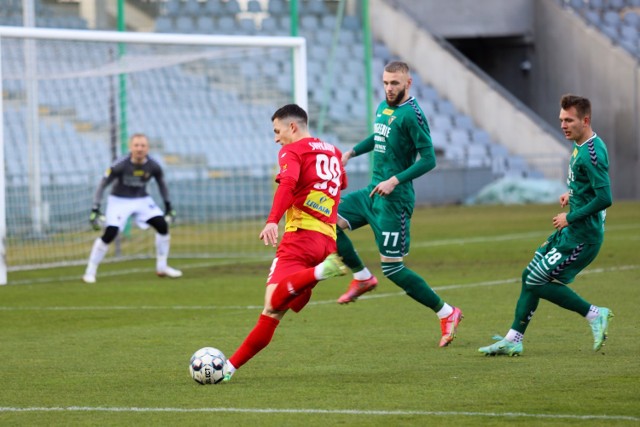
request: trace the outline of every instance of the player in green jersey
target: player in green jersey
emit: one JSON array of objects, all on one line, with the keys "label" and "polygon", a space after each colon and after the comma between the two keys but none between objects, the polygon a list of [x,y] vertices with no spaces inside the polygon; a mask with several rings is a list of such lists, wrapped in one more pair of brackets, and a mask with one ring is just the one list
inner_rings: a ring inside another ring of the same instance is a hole
[{"label": "player in green jersey", "polygon": [[604,141],[593,132],[591,125],[591,105],[589,99],[573,95],[564,95],[560,102],[560,123],[566,139],[574,142],[569,165],[567,181],[568,192],[561,195],[559,199],[561,208],[569,205],[569,213],[560,213],[551,220],[556,230],[536,251],[532,260],[523,272],[521,293],[516,306],[514,322],[505,337],[493,337],[500,340],[492,345],[479,348],[479,352],[488,355],[519,355],[523,350],[522,342],[524,334],[541,298],[549,301],[561,307],[575,312],[586,318],[592,329],[594,340],[593,350],[597,351],[603,346],[607,336],[609,322],[613,314],[609,308],[595,306],[584,300],[568,286],[579,272],[588,266],[596,257],[602,244],[606,210],[612,203],[610,188],[608,153]]},{"label": "player in green jersey", "polygon": [[412,181],[434,168],[436,163],[434,150],[426,117],[414,97],[408,95],[412,81],[408,65],[403,62],[391,62],[385,66],[382,78],[386,99],[377,108],[374,133],[343,154],[342,161],[345,166],[350,158],[369,152],[373,152],[372,180],[369,186],[343,196],[338,209],[338,228],[337,245],[339,254],[354,276],[347,292],[337,300],[342,304],[353,302],[363,293],[373,290],[377,285],[377,280],[364,265],[343,229],[353,230],[368,224],[372,229],[380,253],[383,274],[415,300],[435,311],[440,319],[442,336],[439,345],[444,348],[454,339],[458,325],[463,317],[461,310],[446,303],[433,291],[424,279],[404,265],[403,259],[409,252],[411,218],[415,203],[415,195]]}]

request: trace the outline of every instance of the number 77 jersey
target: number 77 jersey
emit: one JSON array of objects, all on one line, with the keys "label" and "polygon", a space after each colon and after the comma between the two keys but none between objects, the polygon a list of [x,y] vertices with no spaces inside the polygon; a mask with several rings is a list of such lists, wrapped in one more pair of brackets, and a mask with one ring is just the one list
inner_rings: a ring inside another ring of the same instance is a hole
[{"label": "number 77 jersey", "polygon": [[338,148],[333,145],[314,138],[304,138],[293,143],[285,145],[280,150],[278,160],[280,169],[276,179],[280,186],[293,183],[293,201],[287,209],[285,231],[293,231],[299,228],[318,231],[335,238],[336,234],[335,230],[337,218],[337,211],[341,190],[347,188],[347,177],[341,162],[342,154]]}]

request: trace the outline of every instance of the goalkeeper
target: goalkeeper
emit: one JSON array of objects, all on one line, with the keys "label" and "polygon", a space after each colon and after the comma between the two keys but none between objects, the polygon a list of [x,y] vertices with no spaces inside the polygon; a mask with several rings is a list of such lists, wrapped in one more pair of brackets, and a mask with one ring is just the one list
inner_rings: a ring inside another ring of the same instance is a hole
[{"label": "goalkeeper", "polygon": [[[83,277],[84,283],[95,283],[98,266],[108,251],[108,246],[116,237],[119,231],[123,229],[129,217],[134,216],[137,225],[143,230],[151,226],[156,230],[155,244],[156,248],[156,271],[159,277],[177,278],[182,276],[182,272],[167,265],[170,243],[169,225],[175,218],[176,213],[172,208],[160,164],[148,155],[149,145],[147,137],[143,134],[138,133],[131,136],[129,143],[129,154],[118,159],[107,170],[96,191],[89,221],[95,230],[101,229],[101,221],[106,221],[106,227],[102,236],[96,239],[91,250],[87,267]],[[165,213],[161,210],[147,192],[146,186],[151,178],[155,178],[165,205]],[[100,213],[100,204],[105,188],[114,182],[107,204],[106,218]]]}]

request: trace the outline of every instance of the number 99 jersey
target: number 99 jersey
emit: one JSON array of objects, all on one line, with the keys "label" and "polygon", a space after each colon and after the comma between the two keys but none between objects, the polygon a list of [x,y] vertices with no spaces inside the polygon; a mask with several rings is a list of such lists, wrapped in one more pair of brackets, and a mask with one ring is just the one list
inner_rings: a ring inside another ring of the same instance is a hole
[{"label": "number 99 jersey", "polygon": [[322,141],[316,138],[304,138],[298,141],[283,146],[279,153],[278,160],[280,169],[275,181],[282,185],[285,181],[295,182],[293,193],[294,200],[292,206],[287,210],[285,231],[293,231],[299,228],[318,231],[335,238],[335,226],[337,219],[337,211],[341,190],[347,188],[347,178],[341,162],[342,154],[338,148],[331,144]]}]

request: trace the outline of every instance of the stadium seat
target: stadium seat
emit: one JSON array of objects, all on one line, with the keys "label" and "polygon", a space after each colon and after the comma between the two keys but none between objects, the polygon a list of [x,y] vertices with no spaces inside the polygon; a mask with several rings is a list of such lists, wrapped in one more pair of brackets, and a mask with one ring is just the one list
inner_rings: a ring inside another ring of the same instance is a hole
[{"label": "stadium seat", "polygon": [[202,13],[199,1],[197,0],[183,0],[181,7],[181,14],[185,14],[194,17],[198,17]]},{"label": "stadium seat", "polygon": [[627,0],[609,0],[609,8],[613,10],[618,10],[622,9],[627,6]]},{"label": "stadium seat", "polygon": [[491,144],[491,137],[488,132],[485,131],[481,129],[474,129],[471,133],[472,140],[474,144],[487,145]]},{"label": "stadium seat", "polygon": [[193,33],[195,28],[192,17],[182,15],[177,17],[175,21],[175,25],[174,29],[179,33]]},{"label": "stadium seat", "polygon": [[265,34],[269,35],[273,35],[277,32],[278,26],[276,19],[272,17],[265,17],[260,23],[260,31]]},{"label": "stadium seat", "polygon": [[225,9],[222,4],[221,0],[207,0],[204,4],[204,13],[211,16],[217,16],[221,15],[225,13]]},{"label": "stadium seat", "polygon": [[224,7],[225,13],[232,15],[235,15],[241,12],[241,9],[237,0],[228,0],[225,4],[224,2]]},{"label": "stadium seat", "polygon": [[249,0],[247,3],[247,11],[253,13],[258,13],[262,12],[262,8],[260,2],[256,0]]},{"label": "stadium seat", "polygon": [[216,26],[216,30],[215,28],[216,33],[225,34],[234,34],[236,31],[236,22],[234,18],[230,16],[221,16],[217,21]]},{"label": "stadium seat", "polygon": [[595,26],[600,26],[601,24],[601,18],[599,13],[593,10],[585,10],[584,13],[584,18],[591,24]]},{"label": "stadium seat", "polygon": [[254,35],[256,32],[255,22],[253,19],[249,18],[243,18],[238,20],[237,25],[237,33],[244,35]]},{"label": "stadium seat", "polygon": [[300,14],[307,14],[324,15],[328,13],[326,6],[324,1],[312,0],[306,0],[308,1],[303,1],[299,3],[301,6]]},{"label": "stadium seat", "polygon": [[450,131],[453,127],[451,116],[447,114],[445,115],[439,114],[435,114],[430,122],[433,128],[440,131]]},{"label": "stadium seat", "polygon": [[616,11],[609,10],[604,13],[603,18],[603,22],[604,24],[615,28],[621,24],[621,20],[619,15]]},{"label": "stadium seat", "polygon": [[470,130],[476,127],[475,126],[475,125],[472,118],[464,114],[458,114],[454,116],[455,127],[459,129],[463,129]]},{"label": "stadium seat", "polygon": [[288,12],[288,6],[285,0],[269,0],[267,9],[269,13],[273,16],[278,16],[284,14]]},{"label": "stadium seat", "polygon": [[449,101],[444,99],[440,99],[436,104],[437,109],[440,114],[452,115],[456,115],[458,113],[456,107]]},{"label": "stadium seat", "polygon": [[173,27],[173,24],[171,18],[167,16],[160,16],[156,19],[155,24],[155,31],[164,33],[171,32]]},{"label": "stadium seat", "polygon": [[620,32],[621,37],[630,41],[636,41],[638,38],[638,30],[635,26],[627,25],[622,25],[619,30]]},{"label": "stadium seat", "polygon": [[638,28],[640,27],[640,16],[636,11],[630,10],[624,14],[622,21],[626,25]]},{"label": "stadium seat", "polygon": [[167,0],[164,4],[164,6],[161,11],[161,14],[171,17],[175,17],[179,15],[180,13],[180,4],[178,0]]},{"label": "stadium seat", "polygon": [[196,27],[198,32],[205,34],[212,34],[215,30],[215,26],[213,18],[209,15],[201,15],[196,18]]},{"label": "stadium seat", "polygon": [[466,146],[470,144],[471,140],[470,139],[469,131],[465,129],[452,129],[448,131],[449,135],[450,145]]},{"label": "stadium seat", "polygon": [[320,27],[320,22],[318,17],[314,15],[302,15],[300,19],[300,27],[307,31],[318,31]]}]

